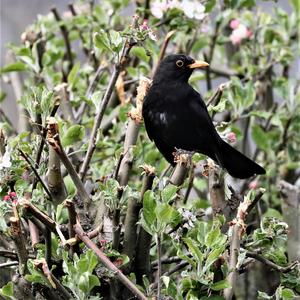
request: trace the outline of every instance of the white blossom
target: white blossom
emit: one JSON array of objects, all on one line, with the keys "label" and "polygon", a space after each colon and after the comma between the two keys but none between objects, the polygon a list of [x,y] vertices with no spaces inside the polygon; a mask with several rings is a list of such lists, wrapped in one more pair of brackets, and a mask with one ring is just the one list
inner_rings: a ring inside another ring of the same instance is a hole
[{"label": "white blossom", "polygon": [[6,146],[4,155],[1,157],[0,158],[0,170],[2,170],[2,169],[11,167],[10,154],[11,153],[10,149]]}]

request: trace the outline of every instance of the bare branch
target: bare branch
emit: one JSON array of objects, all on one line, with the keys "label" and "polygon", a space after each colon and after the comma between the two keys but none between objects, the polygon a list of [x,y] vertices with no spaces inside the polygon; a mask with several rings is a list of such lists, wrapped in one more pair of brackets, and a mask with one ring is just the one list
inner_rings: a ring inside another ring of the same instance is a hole
[{"label": "bare branch", "polygon": [[79,224],[76,224],[74,227],[75,231],[80,239],[85,243],[87,247],[91,249],[99,258],[102,264],[108,269],[113,272],[114,276],[122,283],[139,299],[143,300],[147,300],[147,298],[137,287],[137,286],[132,283],[121,271],[121,270],[116,267],[107,257],[89,238],[85,232],[84,232]]}]

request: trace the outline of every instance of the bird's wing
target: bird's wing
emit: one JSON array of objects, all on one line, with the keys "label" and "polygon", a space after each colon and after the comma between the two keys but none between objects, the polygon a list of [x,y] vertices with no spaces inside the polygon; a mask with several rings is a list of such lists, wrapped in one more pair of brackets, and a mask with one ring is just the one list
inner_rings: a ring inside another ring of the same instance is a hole
[{"label": "bird's wing", "polygon": [[165,130],[160,134],[161,138],[166,144],[173,145],[178,148],[190,151],[197,151],[208,155],[214,159],[216,159],[213,153],[217,151],[220,137],[216,131],[208,112],[206,106],[199,93],[190,87],[187,91],[186,95],[178,101],[172,103],[170,98],[170,105],[166,111],[165,116],[166,122]]}]

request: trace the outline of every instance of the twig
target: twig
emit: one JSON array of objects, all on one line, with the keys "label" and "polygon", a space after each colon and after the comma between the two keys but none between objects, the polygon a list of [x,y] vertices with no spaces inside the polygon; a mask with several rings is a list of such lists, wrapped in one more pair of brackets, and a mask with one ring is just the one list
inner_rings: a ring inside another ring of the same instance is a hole
[{"label": "twig", "polygon": [[[120,218],[121,210],[119,206],[119,205],[114,209],[113,214],[113,221],[112,219],[113,227],[112,248],[118,251],[119,247],[120,238],[121,232],[121,228],[122,226],[120,222]],[[120,200],[122,197],[124,191],[124,187],[120,187],[118,190],[117,195],[118,202],[120,202]]]},{"label": "twig", "polygon": [[[18,259],[18,256],[16,252],[8,250],[0,250],[0,257],[3,257],[13,259]],[[35,256],[31,254],[28,254],[28,258],[35,258]]]},{"label": "twig", "polygon": [[18,149],[21,155],[26,161],[27,162],[34,173],[36,177],[41,184],[43,188],[48,196],[50,200],[52,200],[52,196],[48,188],[38,173],[37,169],[34,166],[31,162],[28,156],[20,149]]},{"label": "twig", "polygon": [[59,136],[58,125],[57,121],[53,118],[49,118],[48,120],[47,129],[48,134],[47,137],[47,141],[48,141],[50,145],[55,151],[64,165],[67,170],[77,189],[78,194],[81,199],[83,202],[86,210],[87,210],[90,199],[81,180],[80,179],[73,165],[66,154],[61,144],[60,138]]},{"label": "twig", "polygon": [[[177,256],[173,256],[175,257],[168,257],[164,259],[161,259],[161,264],[169,264],[181,262],[183,259]],[[158,264],[158,260],[151,262],[151,267],[153,268],[157,266]]]},{"label": "twig", "polygon": [[182,185],[185,179],[186,175],[187,174],[191,158],[190,158],[189,154],[178,154],[180,155],[175,154],[176,166],[170,179],[170,183],[171,183],[174,185],[178,186]]},{"label": "twig", "polygon": [[287,245],[287,249],[289,261],[297,260],[300,261],[300,219],[299,211],[300,203],[300,189],[295,185],[293,185],[283,180],[278,182],[278,186],[282,200],[282,212],[284,220],[289,226],[288,235]]},{"label": "twig", "polygon": [[163,58],[164,58],[167,47],[171,39],[175,33],[176,31],[174,30],[169,32],[168,32],[165,38],[159,54],[158,61],[155,68],[152,71],[152,78],[154,77],[158,67]]},{"label": "twig", "polygon": [[[182,269],[189,265],[189,263],[184,261],[180,263],[179,264],[169,271],[164,273],[163,276],[168,276],[168,277]],[[157,288],[157,282],[153,283],[150,287],[152,291],[153,290]]]},{"label": "twig", "polygon": [[291,271],[293,269],[300,265],[298,261],[295,261],[289,265],[285,267],[280,266],[267,259],[260,255],[254,252],[251,252],[247,251],[246,254],[247,257],[253,258],[268,266],[273,269],[278,271],[282,273],[286,273]]},{"label": "twig", "polygon": [[[137,42],[131,39],[126,39],[126,40],[123,46],[121,57],[118,63],[114,66],[114,70],[105,93],[101,102],[99,110],[95,117],[94,125],[90,136],[88,148],[84,161],[80,170],[80,177],[82,181],[84,181],[87,171],[95,149],[96,145],[98,130],[100,126],[108,103],[110,99],[120,72],[123,70],[127,62],[129,53],[131,49]],[[138,18],[133,18],[132,27],[135,28],[138,23]]]},{"label": "twig", "polygon": [[279,146],[278,147],[278,152],[279,152],[284,149],[287,145],[288,137],[288,131],[293,119],[293,116],[291,116],[287,121],[284,127],[284,129],[281,142]]},{"label": "twig", "polygon": [[[107,64],[103,64],[99,65],[93,77],[90,82],[86,92],[85,94],[86,98],[90,98],[95,89],[96,86],[98,81],[99,81],[100,76],[105,69],[107,68]],[[83,102],[80,106],[75,115],[75,118],[77,122],[79,121],[80,117],[82,117],[87,106],[87,102]]]},{"label": "twig", "polygon": [[[219,174],[220,172],[219,168],[218,168],[212,160],[208,159],[208,165],[209,181],[208,179],[209,186],[209,190],[210,200],[212,207],[214,217],[218,215],[223,213],[225,215],[225,207],[224,205],[225,201],[224,182],[224,178]],[[228,220],[229,215],[226,215],[226,219]]]},{"label": "twig", "polygon": [[3,268],[14,266],[18,265],[20,263],[17,261],[11,261],[9,262],[1,263],[0,265],[0,269]]},{"label": "twig", "polygon": [[76,119],[74,115],[73,109],[70,100],[70,95],[68,89],[68,85],[65,81],[64,83],[60,84],[54,88],[56,92],[59,96],[60,100],[60,105],[63,116],[66,121],[70,121],[73,125],[74,124],[76,123]]},{"label": "twig", "polygon": [[[240,243],[241,239],[245,232],[246,228],[245,220],[247,215],[249,211],[253,208],[252,203],[249,199],[245,199],[240,204],[237,211],[236,217],[231,223],[231,234],[230,247],[229,270],[230,272],[227,278],[228,282],[229,282],[231,287],[224,290],[224,296],[226,300],[231,300],[233,296],[233,292],[235,287],[238,274],[237,266],[238,258],[240,251]],[[262,188],[258,193],[255,199],[255,204],[260,199],[264,191]]]},{"label": "twig", "polygon": [[[149,278],[150,272],[150,249],[152,236],[147,232],[142,228],[144,227],[139,226],[139,234],[137,240],[136,252],[135,263],[135,272],[137,279],[138,284],[142,284],[143,280],[142,279],[144,274]],[[152,189],[153,182],[155,175],[155,169],[148,165],[143,165],[144,172],[143,181],[141,190],[140,201],[141,203],[143,200],[143,198],[146,191]]]},{"label": "twig", "polygon": [[48,173],[47,178],[49,190],[52,196],[53,202],[54,203],[55,207],[61,203],[66,199],[67,195],[66,189],[61,172],[61,166],[60,159],[55,150],[51,147],[49,149],[48,171]]},{"label": "twig", "polygon": [[[92,59],[95,67],[97,63],[97,59],[95,55],[94,51],[91,50],[84,46],[84,38],[81,30],[75,24],[74,28],[75,27],[79,33],[80,38],[82,42],[82,45],[83,51],[88,58],[90,59],[90,56]],[[75,9],[73,4],[71,3],[69,4],[68,5],[70,10],[73,16],[77,16],[77,13]]]},{"label": "twig", "polygon": [[74,298],[60,282],[52,273],[49,269],[49,268],[45,259],[41,258],[43,259],[37,259],[33,261],[35,268],[40,270],[47,279],[49,282],[52,288],[53,289],[59,291],[59,292],[63,297],[63,299],[67,300],[72,299]]},{"label": "twig", "polygon": [[[217,38],[219,34],[219,30],[221,23],[221,22],[219,19],[217,22],[216,20],[215,29],[213,35],[211,39],[210,48],[209,46],[209,51],[208,55],[204,55],[205,58],[210,65],[211,63],[213,58],[215,46],[216,44]],[[206,74],[207,90],[211,90],[212,88],[211,78],[210,71],[210,67],[209,67],[207,68],[206,69]]]},{"label": "twig", "polygon": [[85,232],[84,232],[79,224],[76,224],[74,227],[75,231],[80,239],[85,243],[87,247],[91,249],[99,258],[102,264],[108,269],[113,272],[114,276],[130,290],[138,299],[147,300],[147,298],[137,287],[137,286],[132,283],[121,271],[121,270],[116,267],[99,248],[90,240]]},{"label": "twig", "polygon": [[60,29],[63,37],[66,49],[66,55],[67,59],[69,62],[68,73],[69,73],[73,66],[73,60],[71,48],[71,43],[70,43],[68,31],[59,14],[56,8],[54,7],[52,8],[51,9],[52,13],[53,13],[56,20],[59,24]]},{"label": "twig", "polygon": [[31,244],[33,249],[35,249],[35,247],[39,242],[40,241],[39,238],[39,233],[38,229],[34,223],[30,220],[28,220],[28,225],[30,236]]},{"label": "twig", "polygon": [[[47,131],[45,127],[43,127],[42,132],[42,136],[37,153],[35,163],[35,167],[38,168],[40,163],[41,157],[45,143],[45,139],[47,134]],[[54,105],[50,114],[50,117],[54,117],[57,111],[60,104],[60,99],[59,97],[55,97],[54,101]],[[33,184],[33,189],[35,188],[35,184]]]},{"label": "twig", "polygon": [[156,240],[157,252],[158,261],[157,268],[157,299],[160,300],[161,298],[161,279],[162,273],[161,256],[161,238],[160,234],[157,234]]},{"label": "twig", "polygon": [[128,126],[125,137],[124,147],[122,161],[121,161],[117,178],[121,186],[127,185],[130,170],[131,170],[133,159],[132,152],[132,148],[136,143],[138,136],[139,131],[142,121],[142,107],[144,98],[148,91],[150,84],[150,80],[144,77],[141,77],[139,85],[137,89],[136,103],[136,107],[131,110],[128,114],[130,118],[129,126]]},{"label": "twig", "polygon": [[56,226],[57,228],[56,222],[49,217],[49,216],[40,210],[35,206],[28,201],[26,200],[24,200],[19,204],[23,206],[26,212],[28,212],[38,219],[38,220],[53,232],[56,232]]},{"label": "twig", "polygon": [[191,191],[193,187],[193,184],[195,176],[195,167],[193,166],[191,166],[189,174],[188,186],[185,193],[183,201],[183,204],[186,204]]},{"label": "twig", "polygon": [[27,270],[28,250],[27,252],[24,236],[22,232],[20,220],[16,210],[15,208],[15,216],[10,218],[10,233],[15,244],[16,249],[18,257],[19,267],[19,271],[21,275],[22,275],[26,274],[28,270]]}]

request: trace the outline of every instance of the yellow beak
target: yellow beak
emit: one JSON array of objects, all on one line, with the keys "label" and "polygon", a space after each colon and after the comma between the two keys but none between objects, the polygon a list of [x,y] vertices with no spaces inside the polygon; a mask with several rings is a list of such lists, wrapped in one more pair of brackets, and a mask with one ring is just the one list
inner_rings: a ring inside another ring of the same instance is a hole
[{"label": "yellow beak", "polygon": [[195,61],[195,62],[189,65],[188,66],[188,67],[193,69],[196,68],[203,68],[208,66],[210,65],[206,62],[202,61]]}]

